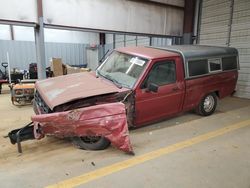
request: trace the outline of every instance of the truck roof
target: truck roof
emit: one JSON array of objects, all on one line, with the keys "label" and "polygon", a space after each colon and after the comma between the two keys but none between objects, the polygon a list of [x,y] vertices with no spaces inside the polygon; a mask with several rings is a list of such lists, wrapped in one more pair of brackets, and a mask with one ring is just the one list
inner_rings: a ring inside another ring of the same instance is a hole
[{"label": "truck roof", "polygon": [[116,49],[116,51],[133,55],[143,57],[147,59],[154,59],[167,57],[180,56],[178,53],[154,48],[149,47],[145,47],[142,46],[138,47],[124,47]]},{"label": "truck roof", "polygon": [[179,54],[183,57],[185,63],[188,60],[197,59],[201,59],[215,57],[235,56],[239,55],[238,54],[238,50],[232,47],[222,47],[216,46],[196,45],[171,45],[173,46],[161,47],[151,47],[151,48],[168,51],[171,52],[175,52]]},{"label": "truck roof", "polygon": [[207,45],[171,45],[173,46],[161,47],[127,47],[119,48],[116,50],[121,52],[135,55],[147,58],[148,59],[152,59],[168,57],[173,56],[181,56],[184,60],[184,62],[187,62],[187,60],[198,59],[208,58],[212,57],[216,57],[231,56],[238,55],[238,53],[237,49],[230,47],[207,46],[205,46]]}]

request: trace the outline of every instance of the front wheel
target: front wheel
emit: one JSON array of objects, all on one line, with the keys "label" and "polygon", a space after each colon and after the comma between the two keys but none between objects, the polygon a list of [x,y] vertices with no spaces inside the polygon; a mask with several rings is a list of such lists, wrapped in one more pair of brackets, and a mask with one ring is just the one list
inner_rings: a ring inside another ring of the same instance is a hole
[{"label": "front wheel", "polygon": [[110,145],[111,144],[109,140],[104,137],[100,136],[86,136],[82,137],[73,137],[72,140],[73,144],[77,146],[78,148],[86,150],[103,150],[109,147]]},{"label": "front wheel", "polygon": [[196,112],[200,115],[204,116],[208,116],[212,114],[215,110],[217,105],[217,97],[215,93],[211,93],[209,94],[204,97],[203,97],[198,106],[196,110]]}]

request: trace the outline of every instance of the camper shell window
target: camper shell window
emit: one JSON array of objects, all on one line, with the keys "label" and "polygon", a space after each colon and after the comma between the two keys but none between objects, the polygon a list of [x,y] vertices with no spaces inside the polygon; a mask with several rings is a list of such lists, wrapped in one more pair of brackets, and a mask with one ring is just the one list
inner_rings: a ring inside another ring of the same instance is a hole
[{"label": "camper shell window", "polygon": [[193,60],[188,62],[188,66],[189,74],[190,77],[204,75],[204,74],[208,74],[208,63],[206,59],[202,59],[204,60]]},{"label": "camper shell window", "polygon": [[223,57],[222,60],[222,66],[223,70],[232,70],[237,69],[237,57],[235,56],[231,56],[229,57]]},{"label": "camper shell window", "polygon": [[221,62],[221,58],[216,58],[212,59],[208,59],[209,67],[209,72],[221,71],[222,69]]}]

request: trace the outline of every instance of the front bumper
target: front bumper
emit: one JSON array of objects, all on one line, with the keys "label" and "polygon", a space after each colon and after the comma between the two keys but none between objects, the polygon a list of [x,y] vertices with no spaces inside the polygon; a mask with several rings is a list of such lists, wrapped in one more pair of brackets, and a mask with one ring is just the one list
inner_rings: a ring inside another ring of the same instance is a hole
[{"label": "front bumper", "polygon": [[31,118],[34,123],[34,136],[36,139],[40,139],[47,135],[53,135],[59,137],[72,137],[76,136],[80,137],[85,136],[103,136],[109,140],[113,146],[125,152],[132,153],[133,151],[129,137],[129,133],[128,129],[125,105],[120,102],[112,103],[104,104],[82,108],[77,109],[63,112],[58,112],[46,114],[41,114],[35,115]]}]

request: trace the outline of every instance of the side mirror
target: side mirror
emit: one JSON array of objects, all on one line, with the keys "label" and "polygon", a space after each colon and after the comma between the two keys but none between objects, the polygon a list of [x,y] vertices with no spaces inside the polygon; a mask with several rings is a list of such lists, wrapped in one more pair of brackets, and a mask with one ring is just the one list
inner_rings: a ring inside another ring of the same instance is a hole
[{"label": "side mirror", "polygon": [[147,86],[147,91],[156,92],[154,93],[158,92],[159,85],[158,87],[158,85],[153,83],[149,83],[148,88]]}]

